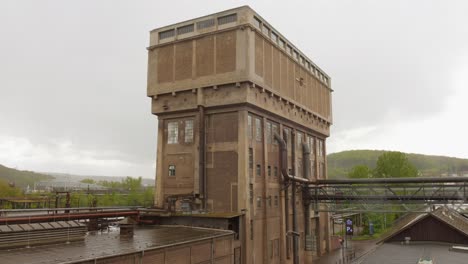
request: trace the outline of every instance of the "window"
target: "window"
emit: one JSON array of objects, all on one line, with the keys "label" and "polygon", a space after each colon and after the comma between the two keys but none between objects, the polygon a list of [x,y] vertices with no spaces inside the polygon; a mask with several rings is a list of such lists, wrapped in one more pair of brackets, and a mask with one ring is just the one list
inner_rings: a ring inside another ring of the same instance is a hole
[{"label": "window", "polygon": [[160,40],[172,37],[176,36],[175,35],[175,30],[173,29],[169,29],[171,30],[167,30],[165,31],[159,32],[159,38]]},{"label": "window", "polygon": [[268,206],[271,207],[272,205],[272,197],[270,196],[268,196]]},{"label": "window", "polygon": [[290,129],[288,128],[286,128],[285,127],[284,132],[287,138],[287,147],[289,151],[291,148],[291,144]]},{"label": "window", "polygon": [[272,143],[272,134],[271,132],[272,128],[272,124],[269,122],[267,122],[266,125],[266,135],[267,143],[270,144]]},{"label": "window", "polygon": [[260,29],[261,27],[261,20],[256,17],[254,17],[254,26]]},{"label": "window", "polygon": [[253,148],[249,148],[249,169],[253,169]]},{"label": "window", "polygon": [[274,206],[277,207],[278,207],[279,203],[278,198],[278,196],[274,196]]},{"label": "window", "polygon": [[276,135],[280,136],[279,133],[278,125],[274,123],[272,125],[272,136],[273,144],[277,145],[278,143],[278,142],[275,138],[274,136]]},{"label": "window", "polygon": [[262,133],[261,120],[258,118],[255,119],[256,133],[256,141],[261,141],[262,139]]},{"label": "window", "polygon": [[253,240],[254,238],[254,226],[253,228],[254,224],[252,218],[250,221],[250,239]]},{"label": "window", "polygon": [[249,114],[248,116],[248,138],[251,139],[252,139],[252,118]]},{"label": "window", "polygon": [[249,184],[249,196],[250,204],[253,205],[254,196],[253,185],[254,184]]},{"label": "window", "polygon": [[260,196],[258,196],[257,199],[257,208],[261,208],[262,206],[262,200]]},{"label": "window", "polygon": [[274,169],[274,175],[273,173],[274,177],[278,177],[278,167],[275,166]]},{"label": "window", "polygon": [[278,43],[278,35],[276,33],[272,32],[271,35],[271,39],[272,39],[274,43]]},{"label": "window", "polygon": [[286,49],[286,42],[282,39],[280,39],[280,46],[282,49]]},{"label": "window", "polygon": [[213,19],[209,19],[207,20],[202,21],[198,22],[197,23],[197,29],[202,29],[212,27],[215,25],[215,20]]},{"label": "window", "polygon": [[193,120],[186,120],[185,123],[185,143],[192,143],[193,141]]},{"label": "window", "polygon": [[264,25],[262,29],[262,32],[268,36],[270,35],[270,29],[266,26]]},{"label": "window", "polygon": [[177,28],[177,34],[180,35],[192,32],[194,31],[194,24],[189,24],[191,25],[188,25]]},{"label": "window", "polygon": [[232,15],[223,16],[218,18],[218,25],[221,25],[237,21],[237,14],[230,14]]},{"label": "window", "polygon": [[288,45],[287,48],[288,55],[289,53],[292,57],[293,54],[292,47]]},{"label": "window", "polygon": [[168,144],[177,144],[178,142],[178,122],[168,122]]},{"label": "window", "polygon": [[175,165],[169,165],[168,171],[168,175],[171,176],[176,176],[176,169]]},{"label": "window", "polygon": [[257,176],[261,176],[261,166],[262,165],[258,164],[256,166],[256,174]]},{"label": "window", "polygon": [[271,167],[269,164],[267,168],[268,175],[270,178],[271,174]]},{"label": "window", "polygon": [[300,132],[298,132],[297,135],[297,147],[300,151],[301,150],[301,146],[303,139],[303,134]]},{"label": "window", "polygon": [[307,142],[309,146],[309,148],[311,152],[312,156],[313,155],[314,147],[314,138],[310,136],[308,136],[308,142]]}]

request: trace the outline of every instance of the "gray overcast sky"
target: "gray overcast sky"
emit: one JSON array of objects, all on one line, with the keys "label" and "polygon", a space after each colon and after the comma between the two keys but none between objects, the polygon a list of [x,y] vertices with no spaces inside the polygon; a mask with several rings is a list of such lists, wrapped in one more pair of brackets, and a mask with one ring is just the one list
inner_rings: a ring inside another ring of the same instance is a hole
[{"label": "gray overcast sky", "polygon": [[253,8],[328,73],[332,77],[334,125],[328,143],[328,151],[333,152],[350,149],[385,149],[419,153],[455,156],[468,158],[467,136],[468,92],[468,1],[395,0],[381,1],[342,0],[306,1],[123,1],[34,1],[0,0],[0,164],[21,169],[97,175],[126,175],[154,177],[157,117],[150,115],[150,99],[146,97],[147,51],[150,29],[247,4]]}]

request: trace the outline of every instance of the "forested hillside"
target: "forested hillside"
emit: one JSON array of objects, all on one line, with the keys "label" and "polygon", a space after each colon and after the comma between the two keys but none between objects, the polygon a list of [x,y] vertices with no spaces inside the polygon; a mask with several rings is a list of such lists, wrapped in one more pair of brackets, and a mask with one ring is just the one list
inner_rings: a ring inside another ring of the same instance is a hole
[{"label": "forested hillside", "polygon": [[10,168],[0,165],[0,179],[7,183],[14,183],[16,187],[24,188],[29,185],[31,188],[34,186],[34,182],[42,181],[47,180],[53,179],[54,177],[48,175],[37,173],[30,171],[23,171]]},{"label": "forested hillside", "polygon": [[[420,172],[422,176],[430,177],[445,176],[455,174],[462,176],[468,176],[468,159],[464,159],[442,156],[435,156],[409,153],[405,153],[409,160]],[[328,174],[329,178],[342,178],[346,177],[351,168],[357,165],[365,165],[371,168],[375,167],[378,157],[386,151],[380,150],[352,150],[329,154],[327,157],[328,167]]]}]

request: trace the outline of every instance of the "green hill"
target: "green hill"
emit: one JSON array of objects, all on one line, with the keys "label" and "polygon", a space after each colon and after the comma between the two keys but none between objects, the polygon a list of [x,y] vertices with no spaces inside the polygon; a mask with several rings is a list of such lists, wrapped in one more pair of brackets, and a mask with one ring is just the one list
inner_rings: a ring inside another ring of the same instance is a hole
[{"label": "green hill", "polygon": [[[461,176],[468,174],[468,159],[464,159],[444,156],[435,156],[409,153],[405,153],[410,161],[421,173],[425,177],[433,177],[457,174]],[[375,167],[378,157],[386,151],[380,150],[352,150],[329,154],[327,157],[328,167],[328,174],[329,178],[342,178],[346,177],[350,169],[356,165],[366,165],[372,169]]]},{"label": "green hill", "polygon": [[34,183],[39,181],[50,180],[55,178],[48,175],[37,173],[30,171],[23,171],[10,168],[0,165],[0,179],[8,183],[15,183],[15,186],[18,187],[23,188],[27,186],[33,187]]}]

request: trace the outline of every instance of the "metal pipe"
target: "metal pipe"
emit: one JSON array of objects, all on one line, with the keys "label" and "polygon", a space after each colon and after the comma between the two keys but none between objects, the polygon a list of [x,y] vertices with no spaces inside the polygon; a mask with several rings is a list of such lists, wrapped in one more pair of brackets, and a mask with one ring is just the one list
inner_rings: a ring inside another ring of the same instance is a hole
[{"label": "metal pipe", "polygon": [[319,179],[312,184],[316,185],[337,184],[365,184],[369,183],[374,184],[390,184],[411,183],[415,183],[419,184],[426,183],[468,183],[468,177],[415,177],[413,178],[383,178],[361,179]]},{"label": "metal pipe", "polygon": [[[293,217],[292,221],[293,231],[293,263],[295,264],[299,264],[298,239],[297,215],[296,198],[296,181],[292,181],[292,209]],[[296,154],[295,131],[291,131],[291,135],[292,157],[292,175],[296,175]]]},{"label": "metal pipe", "polygon": [[[310,239],[311,234],[310,225],[310,201],[309,196],[307,192],[307,189],[303,188],[303,192],[304,214],[305,220],[304,222],[305,226],[304,231],[305,229],[305,236]],[[310,150],[309,146],[305,143],[302,144],[303,152],[303,174],[304,178],[310,180]],[[310,248],[308,247],[306,246],[306,248]],[[307,238],[306,241],[308,241]]]},{"label": "metal pipe", "polygon": [[27,223],[31,223],[49,221],[69,220],[86,219],[98,218],[117,217],[134,216],[138,216],[139,212],[135,210],[136,211],[128,211],[102,212],[90,213],[92,212],[84,213],[57,214],[49,215],[32,216],[12,217],[0,218],[0,224],[12,224]]},{"label": "metal pipe", "polygon": [[207,208],[207,184],[206,180],[205,159],[206,153],[205,146],[206,142],[205,141],[205,119],[204,108],[202,105],[198,105],[199,115],[199,125],[198,123],[199,131],[199,184],[199,188],[200,196],[202,200],[202,208],[205,209]]},{"label": "metal pipe", "polygon": [[[289,193],[288,188],[289,190],[288,182],[289,180],[287,167],[287,144],[286,146],[287,138],[287,134],[283,132],[283,139],[277,134],[273,135],[278,142],[279,146],[279,166],[285,185],[285,190],[284,188],[285,196],[285,200],[284,204],[285,208],[285,228],[287,233],[289,229]],[[289,245],[289,241],[287,238],[286,243],[286,258],[288,259],[290,258]]]}]

